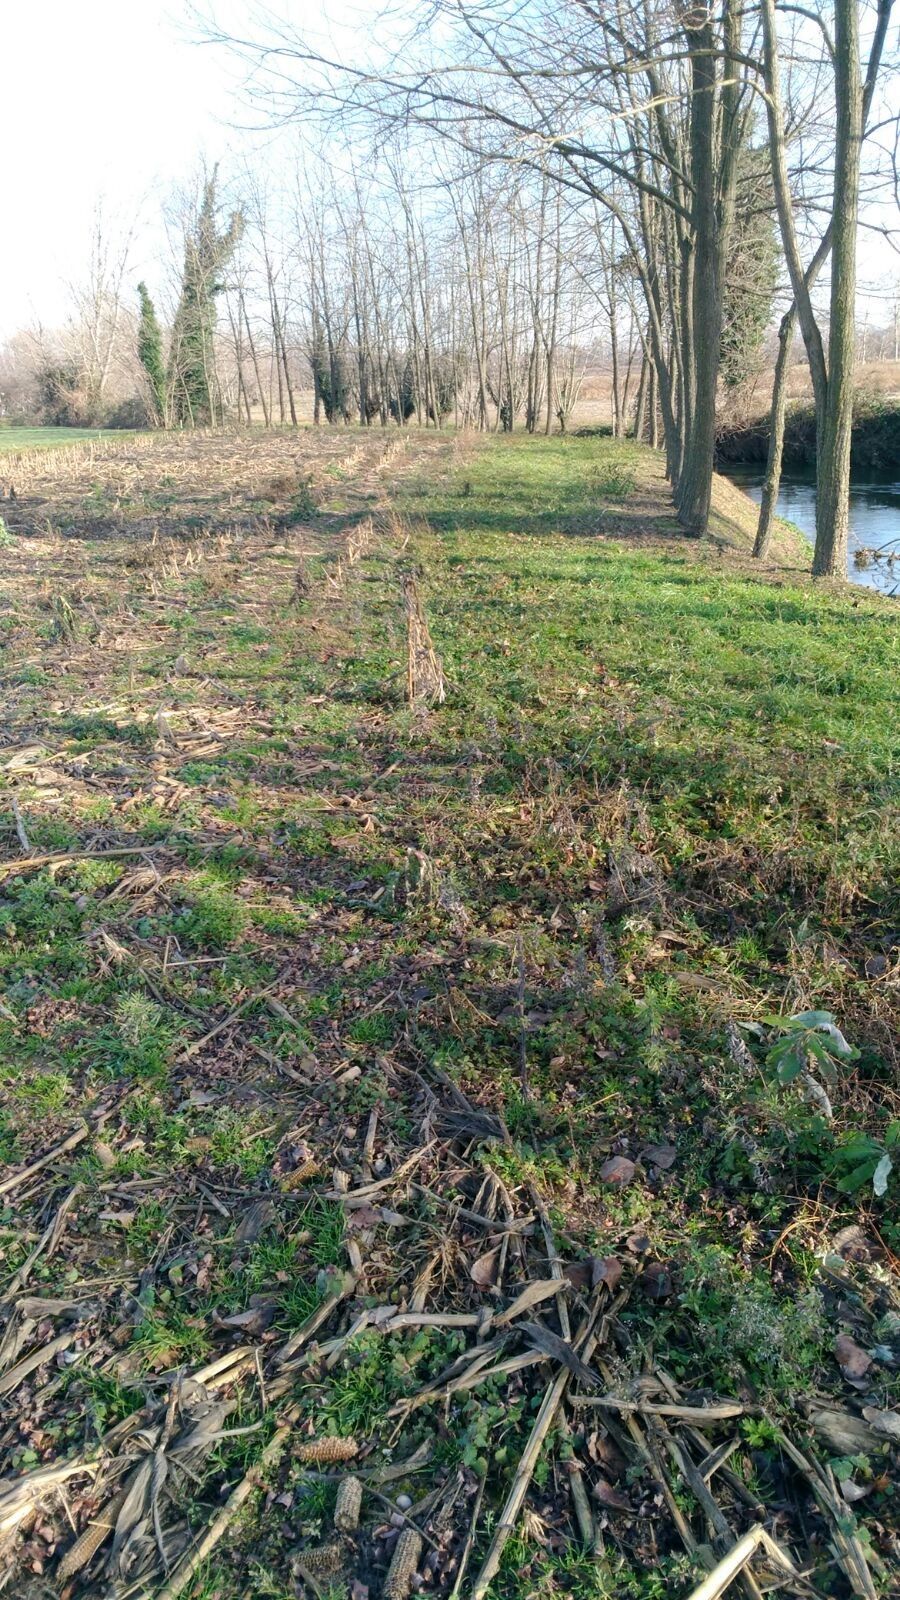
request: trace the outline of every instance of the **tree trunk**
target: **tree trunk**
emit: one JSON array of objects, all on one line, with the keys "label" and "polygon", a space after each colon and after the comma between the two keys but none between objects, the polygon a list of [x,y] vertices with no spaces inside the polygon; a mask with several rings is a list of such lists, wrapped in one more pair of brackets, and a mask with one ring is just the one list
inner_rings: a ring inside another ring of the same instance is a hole
[{"label": "tree trunk", "polygon": [[780,486],[786,416],[787,382],[790,355],[796,324],[796,310],[793,304],[782,319],[779,331],[779,347],[774,371],[773,390],[770,412],[767,463],[760,511],[753,551],[753,556],[762,559],[767,556],[771,540],[773,522]]},{"label": "tree trunk", "polygon": [[683,314],[691,323],[687,342],[693,365],[693,394],[684,397],[692,412],[685,419],[685,453],[676,493],[679,524],[689,533],[700,536],[706,531],[709,516],[716,427],[716,398],[722,327],[722,289],[716,165],[716,94],[717,88],[716,41],[712,23],[707,20],[688,31],[692,46],[691,169],[694,188],[692,210],[693,257],[690,307],[683,306]]},{"label": "tree trunk", "polygon": [[846,575],[849,528],[849,488],[854,376],[856,257],[863,109],[859,54],[858,0],[835,0],[835,95],[837,116],[829,343],[829,364],[827,394],[818,459],[816,511],[816,544],[812,568],[814,575]]}]

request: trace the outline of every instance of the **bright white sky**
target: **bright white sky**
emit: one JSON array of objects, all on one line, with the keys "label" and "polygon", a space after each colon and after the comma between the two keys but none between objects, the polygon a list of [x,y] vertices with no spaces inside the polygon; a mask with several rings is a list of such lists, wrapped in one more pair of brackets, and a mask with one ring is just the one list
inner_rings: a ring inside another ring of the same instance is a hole
[{"label": "bright white sky", "polygon": [[[236,97],[243,69],[217,49],[193,43],[187,5],[174,0],[32,0],[31,6],[4,5],[0,29],[0,149],[3,153],[4,242],[0,251],[0,338],[38,319],[50,327],[66,314],[66,282],[80,277],[88,252],[95,205],[101,196],[113,232],[138,224],[129,278],[158,281],[162,210],[173,189],[195,177],[200,160],[222,160],[227,171],[229,153],[246,149],[249,135],[231,125],[248,117]],[[352,60],[352,39],[384,4],[384,0],[331,0],[332,15],[340,18],[340,46]],[[861,271],[881,279],[899,274],[898,257],[863,235]],[[325,31],[323,0],[283,0],[272,8]],[[219,0],[215,11],[236,29],[251,26],[252,0]]]}]

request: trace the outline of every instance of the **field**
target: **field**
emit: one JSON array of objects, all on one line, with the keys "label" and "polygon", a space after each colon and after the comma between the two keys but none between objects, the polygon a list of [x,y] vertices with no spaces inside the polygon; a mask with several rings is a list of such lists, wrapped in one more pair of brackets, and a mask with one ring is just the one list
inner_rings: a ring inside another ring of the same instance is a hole
[{"label": "field", "polygon": [[[799,1595],[888,1594],[895,1566],[900,1234],[890,1153],[898,1146],[898,750],[896,610],[863,590],[811,582],[789,529],[765,575],[749,559],[753,510],[720,481],[710,540],[679,535],[655,454],[605,439],[483,439],[325,430],[321,434],[142,438],[11,463],[0,589],[0,987],[0,1268],[2,1272],[0,1566],[12,1593],[284,1600],[297,1594],[405,1597],[404,1552],[427,1594],[682,1600],[740,1535],[761,1525],[803,1573],[785,1591]],[[758,1564],[742,1591],[754,1596],[783,1574]],[[345,1511],[351,1472],[362,1485],[361,1521]]]},{"label": "field", "polygon": [[118,433],[112,434],[98,430],[64,427],[37,426],[33,427],[10,427],[0,426],[0,453],[15,452],[81,443],[88,441],[122,437]]}]

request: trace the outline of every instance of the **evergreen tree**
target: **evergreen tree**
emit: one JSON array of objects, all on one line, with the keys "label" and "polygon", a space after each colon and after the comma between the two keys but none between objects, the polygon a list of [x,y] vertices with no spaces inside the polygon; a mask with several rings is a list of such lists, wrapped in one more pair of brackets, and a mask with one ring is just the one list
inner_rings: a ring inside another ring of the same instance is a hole
[{"label": "evergreen tree", "polygon": [[155,423],[160,426],[166,421],[166,377],[162,349],[162,335],[155,308],[145,283],[141,282],[137,286],[140,308],[137,342],[138,358],[147,377]]},{"label": "evergreen tree", "polygon": [[244,227],[243,215],[238,211],[233,213],[225,230],[218,230],[216,190],[216,169],[204,182],[200,206],[194,221],[187,231],[181,292],[173,328],[169,375],[173,422],[182,425],[197,426],[214,422],[216,409],[215,350],[216,298],[224,289],[221,274],[234,252]]}]

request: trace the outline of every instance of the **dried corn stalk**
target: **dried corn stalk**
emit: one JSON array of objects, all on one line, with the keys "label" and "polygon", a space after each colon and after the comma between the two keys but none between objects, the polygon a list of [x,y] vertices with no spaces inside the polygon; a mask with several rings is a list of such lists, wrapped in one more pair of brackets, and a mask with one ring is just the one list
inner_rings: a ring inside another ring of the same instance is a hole
[{"label": "dried corn stalk", "polygon": [[402,578],[404,599],[407,621],[407,676],[406,699],[412,705],[422,700],[430,704],[441,704],[447,699],[442,663],[433,646],[416,577],[411,573],[405,573]]},{"label": "dried corn stalk", "polygon": [[345,543],[348,565],[353,566],[365,553],[373,539],[374,529],[371,516],[347,532]]},{"label": "dried corn stalk", "polygon": [[417,1568],[422,1549],[422,1538],[413,1528],[405,1528],[400,1534],[391,1562],[385,1582],[384,1593],[386,1600],[407,1600]]},{"label": "dried corn stalk", "polygon": [[309,596],[312,590],[312,585],[305,557],[301,551],[299,556],[298,563],[295,573],[291,599],[293,605],[298,606]]},{"label": "dried corn stalk", "polygon": [[328,1464],[349,1460],[358,1454],[359,1446],[356,1440],[351,1437],[346,1438],[334,1437],[325,1437],[307,1441],[299,1446],[297,1452],[300,1459],[307,1462],[319,1464]]},{"label": "dried corn stalk", "polygon": [[351,1473],[341,1481],[337,1493],[334,1514],[334,1525],[341,1533],[353,1533],[359,1525],[363,1488],[362,1481]]}]

